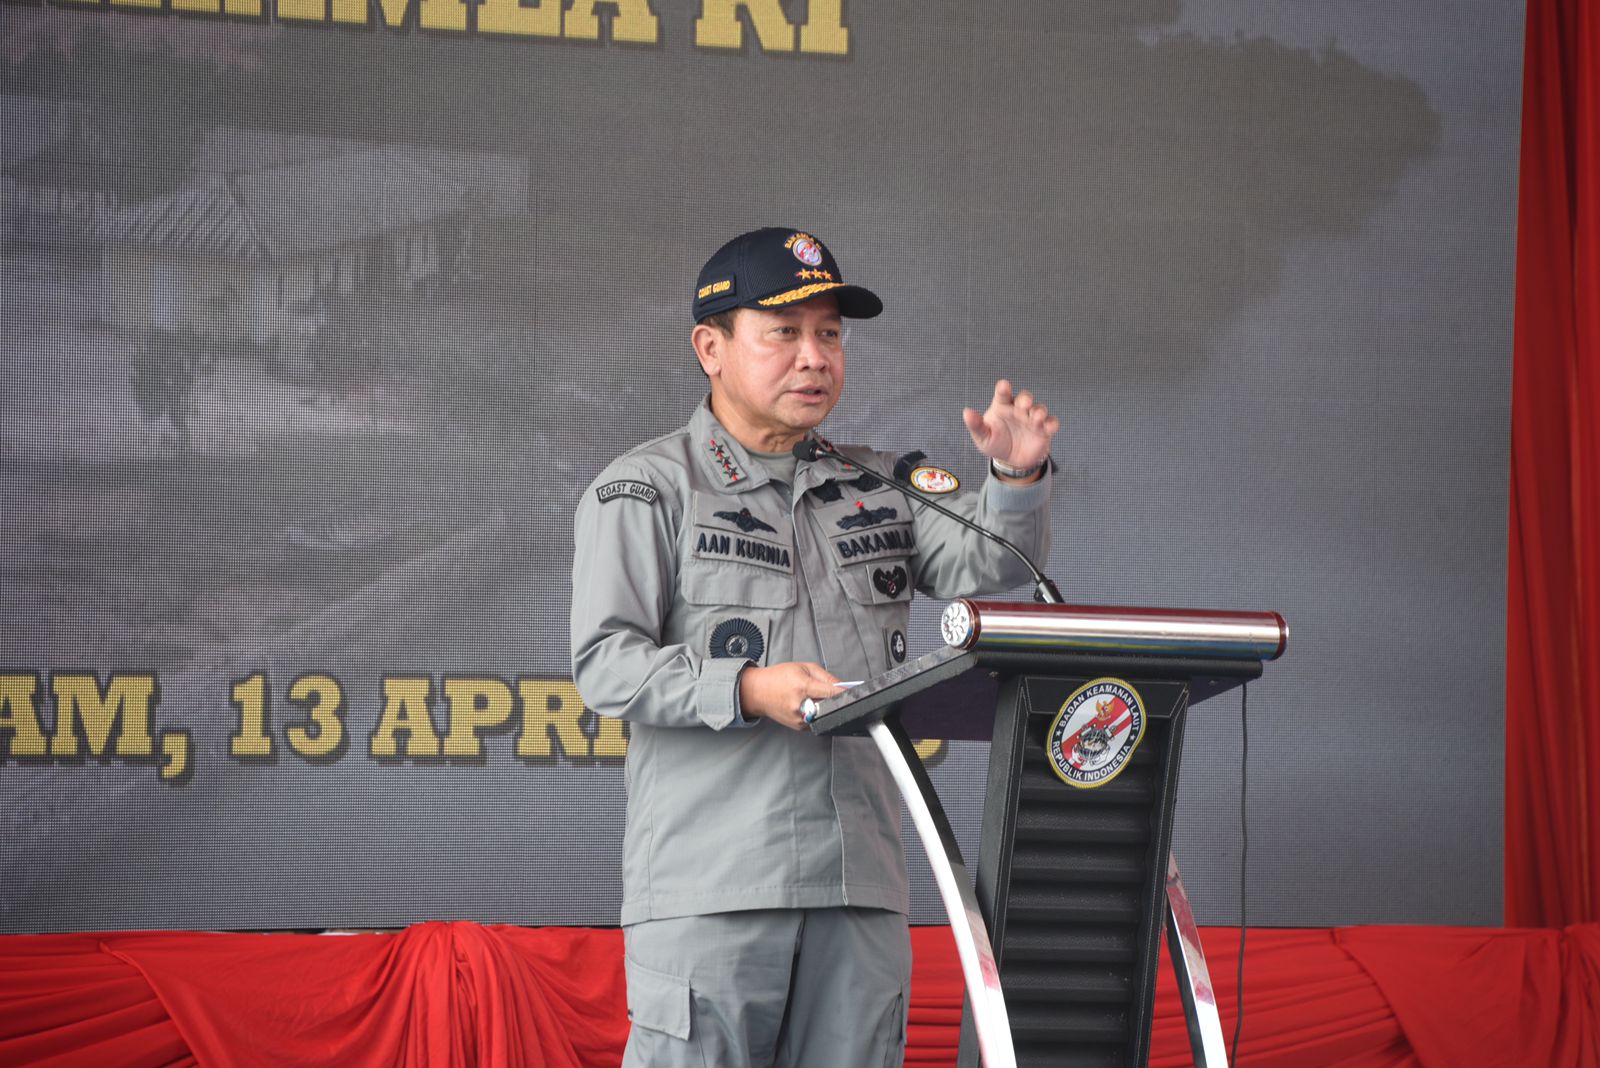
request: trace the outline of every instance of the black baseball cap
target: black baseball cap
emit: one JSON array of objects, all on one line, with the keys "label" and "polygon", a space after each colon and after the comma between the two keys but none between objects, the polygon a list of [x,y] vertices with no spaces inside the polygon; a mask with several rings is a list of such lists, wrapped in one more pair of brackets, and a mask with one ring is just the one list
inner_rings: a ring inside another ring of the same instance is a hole
[{"label": "black baseball cap", "polygon": [[766,227],[737,236],[715,251],[699,273],[692,307],[694,321],[737,307],[776,308],[802,302],[829,292],[836,296],[841,316],[872,319],[883,311],[882,301],[867,288],[845,284],[833,255],[820,241],[807,232],[783,227]]}]

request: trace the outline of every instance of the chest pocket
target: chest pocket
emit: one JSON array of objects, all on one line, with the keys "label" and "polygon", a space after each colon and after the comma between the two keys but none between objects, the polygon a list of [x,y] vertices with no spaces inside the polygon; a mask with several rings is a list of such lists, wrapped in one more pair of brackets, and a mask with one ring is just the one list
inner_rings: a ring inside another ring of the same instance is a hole
[{"label": "chest pocket", "polygon": [[708,608],[731,607],[788,608],[796,603],[793,537],[787,514],[777,514],[777,506],[762,495],[752,507],[745,498],[696,493],[693,509],[693,522],[683,548],[680,575],[682,597],[691,604]]},{"label": "chest pocket", "polygon": [[916,547],[909,502],[898,490],[888,489],[853,496],[847,493],[839,501],[824,503],[814,509],[812,516],[842,585],[853,600],[863,604],[905,603],[911,599],[912,562]]},{"label": "chest pocket", "polygon": [[[777,623],[797,602],[792,530],[787,514],[778,515],[776,505],[758,493],[737,497],[697,494],[694,502],[693,521],[683,545],[679,581],[685,608],[680,624],[684,638],[703,654],[715,658],[745,659],[760,664],[773,663]],[[756,498],[754,507],[744,498]]]}]

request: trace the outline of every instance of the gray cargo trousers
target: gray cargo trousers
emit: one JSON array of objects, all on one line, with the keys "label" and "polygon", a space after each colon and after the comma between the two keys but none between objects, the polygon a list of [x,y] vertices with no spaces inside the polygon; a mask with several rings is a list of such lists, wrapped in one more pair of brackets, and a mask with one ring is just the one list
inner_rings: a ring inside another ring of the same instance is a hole
[{"label": "gray cargo trousers", "polygon": [[625,928],[626,972],[631,1027],[622,1068],[898,1068],[903,1063],[911,965],[909,936],[905,916],[888,910],[837,908],[738,911],[642,922]]}]

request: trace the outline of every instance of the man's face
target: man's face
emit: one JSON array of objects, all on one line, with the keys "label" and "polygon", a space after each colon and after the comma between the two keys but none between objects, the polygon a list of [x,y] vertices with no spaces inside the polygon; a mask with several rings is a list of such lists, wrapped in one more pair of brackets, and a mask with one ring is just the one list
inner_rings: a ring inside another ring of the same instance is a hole
[{"label": "man's face", "polygon": [[731,337],[711,326],[696,326],[693,337],[695,349],[711,383],[713,412],[726,429],[745,446],[766,452],[786,451],[826,417],[840,398],[844,376],[842,325],[835,297],[825,294],[811,300],[774,310],[738,308]]}]

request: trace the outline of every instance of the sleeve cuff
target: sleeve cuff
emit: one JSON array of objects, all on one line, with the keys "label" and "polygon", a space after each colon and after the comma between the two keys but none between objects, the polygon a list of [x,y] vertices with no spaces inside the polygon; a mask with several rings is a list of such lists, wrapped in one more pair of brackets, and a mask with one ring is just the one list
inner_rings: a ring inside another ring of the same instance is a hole
[{"label": "sleeve cuff", "polygon": [[1053,479],[1054,463],[1047,461],[1043,475],[1035,481],[1023,484],[1005,482],[992,474],[987,478],[984,492],[992,509],[1003,512],[1031,512],[1042,506],[1048,500]]},{"label": "sleeve cuff", "polygon": [[740,713],[738,697],[738,675],[752,661],[729,658],[709,658],[702,661],[696,692],[697,713],[702,722],[713,729],[720,730],[732,727],[753,727],[755,722],[746,722]]}]

